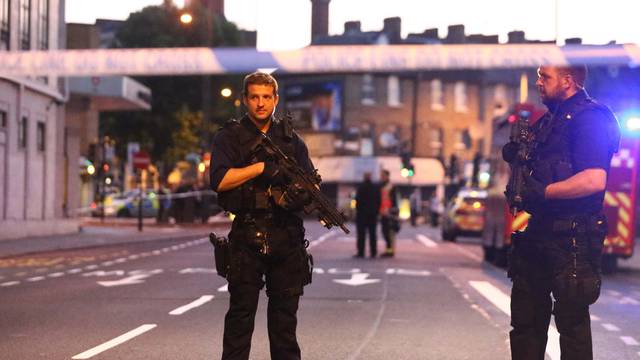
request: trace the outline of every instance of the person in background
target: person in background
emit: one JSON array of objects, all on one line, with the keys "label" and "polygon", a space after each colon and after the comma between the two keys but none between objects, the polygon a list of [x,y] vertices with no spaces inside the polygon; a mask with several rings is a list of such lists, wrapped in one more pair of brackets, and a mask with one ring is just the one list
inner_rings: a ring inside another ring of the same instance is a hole
[{"label": "person in background", "polygon": [[398,209],[397,192],[395,186],[392,185],[390,181],[390,174],[388,170],[382,168],[381,173],[380,196],[381,199],[379,209],[380,219],[382,231],[386,246],[385,251],[381,256],[388,257],[393,257],[395,254],[395,235],[399,230]]},{"label": "person in background", "polygon": [[378,186],[371,181],[371,173],[365,172],[363,176],[363,182],[358,186],[356,194],[356,216],[357,238],[357,253],[353,257],[362,258],[365,256],[365,242],[366,234],[369,233],[370,254],[371,258],[377,257],[377,237],[376,230],[378,219],[378,210],[380,206],[380,191]]}]

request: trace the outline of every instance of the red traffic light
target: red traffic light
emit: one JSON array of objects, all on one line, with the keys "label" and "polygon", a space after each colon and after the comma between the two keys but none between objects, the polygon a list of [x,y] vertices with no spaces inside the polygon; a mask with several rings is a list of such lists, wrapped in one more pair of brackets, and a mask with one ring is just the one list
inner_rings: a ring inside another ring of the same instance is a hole
[{"label": "red traffic light", "polygon": [[102,169],[104,173],[105,173],[109,172],[110,168],[109,164],[108,163],[105,163],[102,165]]}]

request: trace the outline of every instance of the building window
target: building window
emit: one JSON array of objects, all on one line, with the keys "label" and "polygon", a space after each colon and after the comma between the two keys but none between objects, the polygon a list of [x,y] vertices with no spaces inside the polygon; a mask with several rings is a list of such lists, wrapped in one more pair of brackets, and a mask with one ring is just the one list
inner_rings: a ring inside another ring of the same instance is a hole
[{"label": "building window", "polygon": [[37,127],[37,148],[38,150],[43,152],[45,151],[46,139],[46,126],[44,122],[38,122]]},{"label": "building window", "polygon": [[373,75],[369,74],[364,74],[362,78],[361,105],[373,105],[376,103],[375,98],[375,86],[374,79]]},{"label": "building window", "polygon": [[0,110],[0,130],[2,130],[6,129],[7,125],[7,119],[8,115],[6,111],[2,110]]},{"label": "building window", "polygon": [[29,50],[31,47],[31,16],[30,18],[31,10],[31,0],[20,0],[19,32],[20,38],[20,49],[25,50]]},{"label": "building window", "polygon": [[457,81],[454,86],[454,111],[459,112],[468,112],[467,99],[467,95],[466,84],[461,81]]},{"label": "building window", "polygon": [[18,130],[18,147],[21,148],[26,148],[27,146],[27,133],[28,119],[26,116],[22,117],[19,123]]},{"label": "building window", "polygon": [[11,0],[0,0],[0,50],[10,50],[10,6]]},{"label": "building window", "polygon": [[400,80],[397,76],[391,75],[393,76],[389,76],[387,83],[387,100],[388,106],[399,107],[402,103],[402,92]]},{"label": "building window", "polygon": [[443,130],[439,128],[430,128],[429,131],[429,146],[431,150],[431,155],[436,157],[442,155],[443,151]]},{"label": "building window", "polygon": [[49,14],[50,0],[38,0],[38,17],[37,15],[38,23],[38,48],[41,50],[49,50]]},{"label": "building window", "polygon": [[444,109],[444,97],[443,86],[441,80],[437,79],[433,79],[430,83],[431,107],[431,109],[439,111]]}]

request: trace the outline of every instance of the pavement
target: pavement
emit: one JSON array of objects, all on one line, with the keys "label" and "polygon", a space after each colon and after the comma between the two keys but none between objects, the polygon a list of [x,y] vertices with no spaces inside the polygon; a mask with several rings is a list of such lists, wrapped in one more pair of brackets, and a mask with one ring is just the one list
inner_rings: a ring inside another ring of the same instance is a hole
[{"label": "pavement", "polygon": [[217,228],[224,228],[230,226],[231,220],[227,217],[221,215],[210,218],[208,223],[184,224],[157,224],[155,219],[144,219],[143,230],[138,232],[138,224],[136,219],[125,219],[107,218],[103,221],[97,218],[84,218],[79,232],[69,234],[22,238],[4,240],[0,241],[0,258],[4,257],[59,250],[66,250],[128,243],[176,239],[201,238]]}]

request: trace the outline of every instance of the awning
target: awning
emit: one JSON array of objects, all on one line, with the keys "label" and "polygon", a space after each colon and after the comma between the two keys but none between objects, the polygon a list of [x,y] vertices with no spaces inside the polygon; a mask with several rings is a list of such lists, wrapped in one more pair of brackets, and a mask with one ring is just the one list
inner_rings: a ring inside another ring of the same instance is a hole
[{"label": "awning", "polygon": [[402,163],[400,157],[393,156],[373,157],[335,156],[329,156],[325,157],[312,157],[313,164],[318,170],[324,183],[358,183],[362,181],[365,172],[371,172],[374,181],[378,180],[380,176],[380,169],[387,169],[390,173],[390,179],[393,184],[400,185],[425,186],[431,186],[442,184],[444,180],[444,169],[442,165],[438,160],[431,158],[411,158],[411,162],[414,166],[414,176],[410,178],[405,178],[401,176],[400,171],[402,167]]}]

